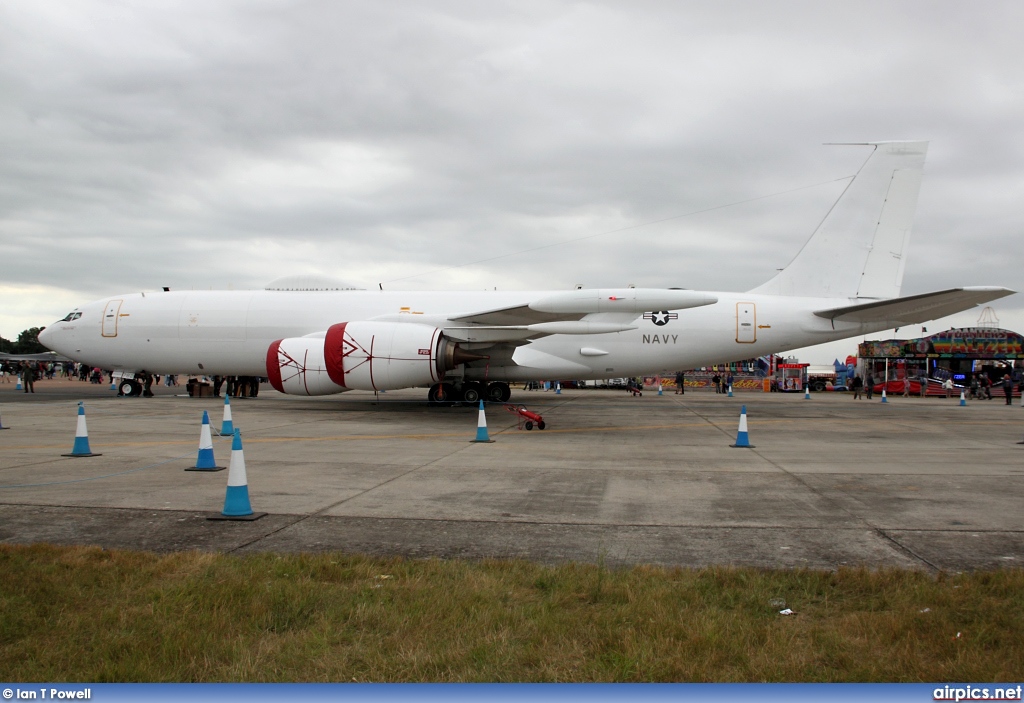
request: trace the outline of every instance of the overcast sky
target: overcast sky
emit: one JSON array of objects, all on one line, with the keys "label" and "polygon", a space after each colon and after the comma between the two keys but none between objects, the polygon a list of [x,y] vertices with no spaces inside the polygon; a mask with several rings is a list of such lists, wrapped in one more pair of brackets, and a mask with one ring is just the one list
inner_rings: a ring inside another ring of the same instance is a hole
[{"label": "overcast sky", "polygon": [[[960,285],[1000,285],[1024,291],[1024,2],[617,2],[260,2],[124,2],[5,0],[0,6],[0,333],[11,340],[25,327],[48,325],[79,304],[119,293],[158,288],[259,288],[283,274],[325,274],[361,287],[394,289],[571,288],[574,284],[745,290],[761,284],[796,254],[868,152],[822,143],[922,138],[931,141],[902,293],[907,295]],[[1024,295],[993,302],[1001,326],[1024,332]],[[856,351],[856,340],[800,354],[814,364]],[[935,323],[928,331],[975,324],[981,309]]]}]

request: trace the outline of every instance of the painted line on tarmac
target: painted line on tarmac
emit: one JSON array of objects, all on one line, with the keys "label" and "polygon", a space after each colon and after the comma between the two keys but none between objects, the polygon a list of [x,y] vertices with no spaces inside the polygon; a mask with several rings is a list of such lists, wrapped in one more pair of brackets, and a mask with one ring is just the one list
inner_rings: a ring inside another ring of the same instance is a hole
[{"label": "painted line on tarmac", "polygon": [[191,455],[191,451],[189,454],[183,455],[152,464],[123,471],[104,475],[85,478],[51,482],[27,484],[0,485],[0,490],[9,489],[43,487],[72,484],[80,483],[98,480],[130,474],[165,465],[173,462],[180,461]]}]

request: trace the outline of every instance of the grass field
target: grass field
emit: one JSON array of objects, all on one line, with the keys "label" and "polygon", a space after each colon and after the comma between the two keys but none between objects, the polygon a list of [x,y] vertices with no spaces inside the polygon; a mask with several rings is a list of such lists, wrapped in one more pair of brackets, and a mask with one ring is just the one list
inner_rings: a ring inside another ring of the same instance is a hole
[{"label": "grass field", "polygon": [[[519,561],[486,562],[382,560],[333,554],[281,556],[268,554],[240,557],[191,552],[165,555],[84,548],[0,546],[0,670],[8,681],[99,682],[174,681],[662,681],[1018,681],[1024,678],[1024,570],[1010,570],[946,576],[904,571],[772,571],[724,568],[693,570],[642,568],[610,571],[599,564],[546,567]],[[796,615],[779,615],[788,606]]]}]

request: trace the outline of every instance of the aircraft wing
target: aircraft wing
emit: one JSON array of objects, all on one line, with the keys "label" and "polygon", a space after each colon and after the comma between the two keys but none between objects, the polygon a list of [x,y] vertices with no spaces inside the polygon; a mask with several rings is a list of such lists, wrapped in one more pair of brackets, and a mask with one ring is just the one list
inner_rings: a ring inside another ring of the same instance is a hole
[{"label": "aircraft wing", "polygon": [[688,290],[627,288],[623,289],[583,289],[551,294],[526,304],[468,313],[459,313],[441,319],[436,316],[413,317],[402,314],[382,316],[376,320],[430,323],[442,328],[447,336],[464,342],[520,342],[554,334],[582,335],[615,333],[635,329],[632,321],[647,311],[674,310],[714,304],[719,299],[706,293]]},{"label": "aircraft wing", "polygon": [[864,323],[875,323],[890,322],[892,327],[925,322],[969,309],[983,303],[1014,294],[1015,291],[1000,287],[964,287],[867,303],[815,311],[815,315],[826,319]]}]

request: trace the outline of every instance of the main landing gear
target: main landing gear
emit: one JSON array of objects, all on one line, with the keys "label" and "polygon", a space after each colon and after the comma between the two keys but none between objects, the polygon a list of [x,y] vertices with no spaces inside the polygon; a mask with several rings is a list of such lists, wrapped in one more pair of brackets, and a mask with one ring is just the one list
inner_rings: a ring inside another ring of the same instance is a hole
[{"label": "main landing gear", "polygon": [[452,406],[461,403],[476,406],[481,399],[491,402],[506,402],[511,396],[511,389],[507,383],[499,382],[494,382],[487,384],[476,382],[466,382],[459,386],[449,383],[434,384],[428,391],[428,401],[432,405]]}]

